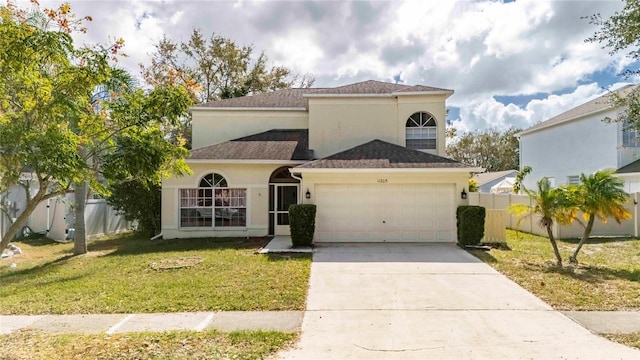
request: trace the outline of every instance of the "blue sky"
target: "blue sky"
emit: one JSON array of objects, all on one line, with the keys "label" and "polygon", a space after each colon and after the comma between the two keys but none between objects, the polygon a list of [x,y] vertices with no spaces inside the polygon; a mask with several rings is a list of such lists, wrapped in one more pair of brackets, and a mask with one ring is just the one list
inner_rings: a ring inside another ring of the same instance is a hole
[{"label": "blue sky", "polygon": [[[129,56],[120,63],[138,75],[140,63],[147,63],[154,44],[164,34],[177,41],[186,39],[195,26],[207,34],[215,33],[232,39],[239,44],[252,45],[257,53],[264,51],[272,63],[289,67],[296,73],[315,75],[315,87],[337,86],[370,79],[411,84],[419,84],[453,89],[455,93],[448,101],[450,123],[460,131],[490,128],[527,127],[558,114],[604,93],[604,88],[619,86],[636,79],[622,79],[615,75],[633,63],[623,54],[611,55],[599,45],[584,42],[598,29],[582,18],[599,12],[606,18],[625,4],[620,0],[602,1],[519,0],[511,1],[482,0],[444,1],[428,0],[394,1],[205,1],[173,0],[151,1],[87,1],[71,0],[72,9],[80,16],[91,15],[94,20],[89,26],[89,33],[77,39],[84,42],[106,42],[121,37],[126,41],[124,50]],[[56,7],[61,2],[42,0],[43,7]]]}]

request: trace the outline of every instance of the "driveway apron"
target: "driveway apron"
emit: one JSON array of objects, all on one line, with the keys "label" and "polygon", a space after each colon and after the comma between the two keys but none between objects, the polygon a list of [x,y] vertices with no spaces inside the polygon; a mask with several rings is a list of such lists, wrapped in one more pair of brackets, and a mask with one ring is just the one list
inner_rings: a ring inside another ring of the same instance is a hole
[{"label": "driveway apron", "polygon": [[640,358],[640,352],[593,334],[454,244],[382,244],[330,244],[318,246],[313,256],[307,307],[303,321],[301,339],[295,347],[279,354],[282,359],[393,359],[460,358],[483,359],[514,358],[586,358]]}]

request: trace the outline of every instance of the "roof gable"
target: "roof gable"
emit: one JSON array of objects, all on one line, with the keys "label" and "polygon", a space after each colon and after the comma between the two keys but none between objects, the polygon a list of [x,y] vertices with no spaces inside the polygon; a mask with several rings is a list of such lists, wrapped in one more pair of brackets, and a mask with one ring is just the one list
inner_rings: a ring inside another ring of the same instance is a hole
[{"label": "roof gable", "polygon": [[345,169],[398,168],[466,168],[470,166],[451,159],[411,149],[376,139],[366,143],[332,155],[322,159],[313,161],[299,166],[296,168],[341,168]]}]

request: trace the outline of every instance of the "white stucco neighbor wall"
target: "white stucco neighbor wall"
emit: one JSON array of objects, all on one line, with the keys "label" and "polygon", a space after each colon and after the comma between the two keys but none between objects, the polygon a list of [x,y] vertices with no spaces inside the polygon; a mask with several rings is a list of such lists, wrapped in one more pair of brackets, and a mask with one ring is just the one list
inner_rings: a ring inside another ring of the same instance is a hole
[{"label": "white stucco neighbor wall", "polygon": [[620,137],[620,124],[607,124],[601,120],[607,116],[614,116],[615,112],[610,110],[590,115],[577,120],[567,122],[521,135],[520,140],[520,150],[521,154],[520,167],[530,166],[533,172],[525,178],[524,184],[527,188],[534,189],[538,180],[545,176],[553,179],[552,183],[556,186],[568,183],[568,177],[578,175],[582,173],[588,174],[606,168],[619,168],[618,146]]},{"label": "white stucco neighbor wall", "polygon": [[308,112],[304,110],[230,110],[222,108],[212,108],[210,109],[192,109],[192,148],[195,149],[206,146],[217,144],[238,138],[276,129],[307,129],[309,125],[308,120]]}]

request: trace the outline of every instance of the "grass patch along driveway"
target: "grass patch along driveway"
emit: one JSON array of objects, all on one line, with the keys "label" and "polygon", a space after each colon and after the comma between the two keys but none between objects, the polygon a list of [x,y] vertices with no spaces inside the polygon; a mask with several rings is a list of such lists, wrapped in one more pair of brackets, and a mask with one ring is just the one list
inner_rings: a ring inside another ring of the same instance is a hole
[{"label": "grass patch along driveway", "polygon": [[[489,264],[502,273],[558,310],[607,311],[623,310],[640,311],[640,239],[620,238],[601,238],[591,239],[582,249],[578,257],[580,264],[571,264],[567,260],[577,244],[577,240],[558,240],[558,246],[564,261],[564,268],[556,267],[552,248],[547,238],[511,230],[507,230],[507,243],[511,250],[493,249],[489,252],[471,250],[474,255]],[[640,332],[628,334],[604,334],[608,339],[633,347],[640,348]]]},{"label": "grass patch along driveway", "polygon": [[[260,255],[255,253],[265,242],[265,238],[251,239],[191,239],[154,241],[130,234],[90,242],[88,255],[72,256],[72,244],[59,244],[46,239],[27,240],[16,243],[24,254],[0,261],[0,314],[65,314],[112,313],[191,312],[195,311],[304,310],[311,260],[311,255]],[[153,269],[165,265],[192,265],[186,267],[162,270]]]},{"label": "grass patch along driveway", "polygon": [[178,331],[159,333],[132,333],[111,335],[101,334],[51,334],[23,331],[1,336],[3,344],[0,348],[0,358],[5,359],[160,359],[260,359],[267,358],[278,350],[289,345],[296,338],[296,334],[275,332],[253,331],[223,333],[214,331],[200,332]]},{"label": "grass patch along driveway", "polygon": [[560,269],[556,267],[552,248],[547,238],[519,232],[507,230],[507,243],[511,250],[492,249],[490,252],[470,251],[476,256],[492,266],[496,269],[558,310],[597,310],[601,311],[622,310],[640,310],[640,240],[627,238],[593,239],[584,246],[578,257],[580,264],[576,265],[568,262],[569,256],[575,247],[577,241],[559,240],[558,245],[564,261],[564,267]]}]

